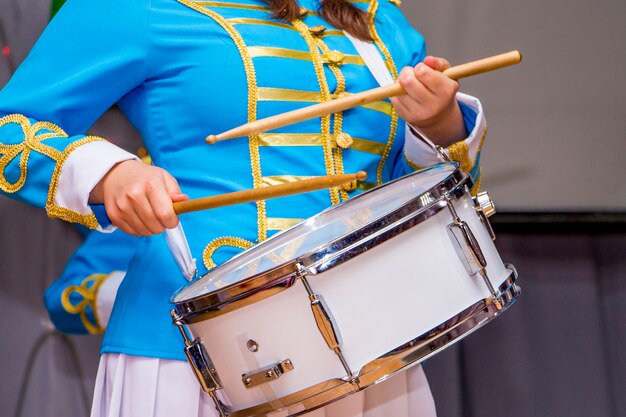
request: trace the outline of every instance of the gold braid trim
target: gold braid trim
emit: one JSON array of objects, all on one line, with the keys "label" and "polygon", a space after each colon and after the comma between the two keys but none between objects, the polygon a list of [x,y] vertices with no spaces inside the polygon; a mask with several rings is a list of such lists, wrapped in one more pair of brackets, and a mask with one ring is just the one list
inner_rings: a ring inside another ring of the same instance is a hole
[{"label": "gold braid trim", "polygon": [[[477,160],[471,160],[469,154],[469,148],[465,140],[461,140],[452,144],[447,148],[450,159],[459,163],[460,165],[460,169],[468,173],[473,170]],[[476,158],[479,155],[486,139],[487,133],[487,129],[486,127],[480,140]],[[480,175],[471,192],[478,192],[480,183]]]},{"label": "gold braid trim", "polygon": [[212,258],[215,252],[220,248],[224,246],[228,246],[245,250],[248,249],[254,245],[254,243],[245,239],[237,237],[227,236],[223,237],[217,238],[210,242],[205,248],[203,252],[203,261],[206,268],[210,270],[217,266],[217,265]]},{"label": "gold braid trim", "polygon": [[469,148],[467,144],[463,139],[450,145],[447,149],[451,160],[456,161],[460,164],[460,169],[465,172],[470,172],[473,166],[473,164],[469,156]]},{"label": "gold braid trim", "polygon": [[97,229],[98,223],[94,214],[81,214],[62,207],[56,206],[54,202],[57,191],[59,178],[64,164],[71,153],[77,148],[88,143],[100,141],[104,141],[104,139],[96,136],[87,136],[68,145],[63,152],[58,160],[52,175],[47,198],[46,207],[47,214],[51,218],[58,218],[67,221],[81,224],[91,229]]},{"label": "gold braid trim", "polygon": [[409,166],[417,171],[423,169],[424,167],[418,165],[408,158],[408,157],[405,151],[403,154],[406,161]]},{"label": "gold braid trim", "polygon": [[[380,50],[385,58],[385,63],[395,81],[398,77],[398,72],[394,61],[388,49],[378,34],[375,23],[375,18],[379,5],[377,0],[372,0],[368,8],[369,18],[369,30],[373,40]],[[378,184],[382,184],[382,174],[384,166],[393,145],[396,135],[398,124],[398,115],[394,107],[392,107],[391,117],[390,134],[387,143],[377,170],[377,180]]]},{"label": "gold braid trim", "polygon": [[[19,125],[23,133],[24,140],[21,144],[6,145],[0,144],[0,180],[0,190],[9,193],[14,193],[20,190],[25,183],[28,171],[28,163],[31,151],[37,152],[50,158],[55,161],[59,160],[61,153],[57,150],[42,143],[44,141],[48,139],[68,136],[61,128],[51,123],[45,122],[37,122],[33,125],[28,118],[19,114],[12,114],[0,118],[0,128],[8,124],[15,124]],[[20,175],[17,181],[13,183],[9,182],[5,175],[6,167],[20,154],[19,166],[20,168]],[[50,132],[42,133],[37,133],[43,130],[47,130]]]},{"label": "gold braid trim", "polygon": [[[96,306],[97,293],[99,288],[109,275],[106,274],[93,274],[84,279],[80,285],[69,286],[61,293],[61,304],[64,310],[70,314],[74,315],[78,314],[82,323],[90,334],[97,334],[101,333],[105,330],[100,326]],[[75,305],[71,303],[70,298],[73,293],[79,294],[82,298],[81,302]],[[95,323],[91,323],[88,318],[86,312],[87,307],[91,308],[95,319]]]},{"label": "gold braid trim", "polygon": [[[320,102],[328,102],[332,97],[328,88],[324,72],[323,64],[323,60],[314,38],[311,34],[307,25],[301,19],[296,19],[291,22],[294,26],[301,34],[305,40],[309,48],[316,75],[320,89]],[[331,131],[331,115],[326,115],[321,118],[321,136],[325,162],[326,172],[330,176],[335,173],[335,164],[333,158]],[[330,195],[331,205],[339,204],[339,192],[337,186],[330,189]]]},{"label": "gold braid trim", "polygon": [[[333,126],[333,132],[332,149],[335,166],[335,174],[344,174],[343,154],[343,150],[340,146],[335,146],[335,136],[342,132],[343,120],[343,112],[334,113]],[[346,84],[345,78],[339,67],[339,63],[326,62],[329,68],[336,78],[337,84],[336,90],[333,94],[333,96],[341,96],[341,94],[345,92]],[[323,53],[323,55],[327,55],[331,53],[330,49],[320,37],[313,36],[314,40]],[[347,192],[344,187],[340,187],[339,192],[342,200],[347,200],[349,197]],[[328,83],[325,77],[322,81],[325,85],[324,89],[329,90]]]},{"label": "gold braid trim", "polygon": [[[189,0],[177,0],[182,4],[211,18],[227,32],[235,44],[240,54],[246,75],[248,87],[248,122],[256,121],[257,115],[257,103],[258,99],[256,75],[252,59],[248,51],[245,43],[242,37],[232,25],[228,23],[226,19],[217,13]],[[249,145],[253,183],[254,188],[258,188],[262,186],[261,181],[262,176],[261,167],[258,135],[249,135]],[[257,201],[258,242],[267,239],[266,201]]]}]

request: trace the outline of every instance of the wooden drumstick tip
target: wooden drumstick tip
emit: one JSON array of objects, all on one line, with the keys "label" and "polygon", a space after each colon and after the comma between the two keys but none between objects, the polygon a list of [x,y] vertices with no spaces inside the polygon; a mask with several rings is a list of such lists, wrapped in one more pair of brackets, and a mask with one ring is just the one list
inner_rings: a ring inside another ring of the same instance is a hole
[{"label": "wooden drumstick tip", "polygon": [[368,174],[364,171],[358,171],[356,174],[356,179],[360,181],[365,181],[363,180],[367,179]]},{"label": "wooden drumstick tip", "polygon": [[217,141],[218,140],[216,135],[208,135],[205,140],[207,144],[215,144]]}]

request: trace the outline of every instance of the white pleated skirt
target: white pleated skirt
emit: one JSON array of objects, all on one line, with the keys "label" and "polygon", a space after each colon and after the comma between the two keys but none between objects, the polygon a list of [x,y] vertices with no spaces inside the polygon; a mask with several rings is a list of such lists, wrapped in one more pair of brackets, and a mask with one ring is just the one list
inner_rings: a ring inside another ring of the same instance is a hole
[{"label": "white pleated skirt", "polygon": [[[218,417],[211,398],[202,391],[187,362],[118,354],[103,354],[101,358],[96,381],[91,417]],[[436,417],[434,401],[427,381],[421,366],[416,366],[364,391],[351,395],[328,406],[306,414],[306,417]]]}]

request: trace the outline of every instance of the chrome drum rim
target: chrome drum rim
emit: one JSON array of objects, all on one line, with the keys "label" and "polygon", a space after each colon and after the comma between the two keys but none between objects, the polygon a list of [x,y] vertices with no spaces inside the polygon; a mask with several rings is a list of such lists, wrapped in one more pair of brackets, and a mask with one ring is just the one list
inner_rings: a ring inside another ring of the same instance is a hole
[{"label": "chrome drum rim", "polygon": [[[297,258],[214,291],[184,300],[176,300],[189,285],[178,290],[172,297],[174,309],[182,324],[192,324],[225,314],[236,309],[244,307],[267,298],[291,287],[299,277],[321,273],[341,264],[392,238],[397,235],[422,223],[446,207],[447,199],[455,200],[469,193],[472,184],[469,176],[461,171],[456,163],[445,163],[433,166],[386,183],[335,206],[330,207],[309,220],[314,219],[328,212],[362,200],[370,193],[380,190],[419,174],[449,166],[454,168],[446,178],[419,195],[386,214],[366,223],[360,228],[337,238]],[[245,252],[249,256],[269,242],[296,229],[299,225],[295,225]],[[222,265],[211,270],[210,274],[219,274],[221,269],[244,254],[240,254]]]}]

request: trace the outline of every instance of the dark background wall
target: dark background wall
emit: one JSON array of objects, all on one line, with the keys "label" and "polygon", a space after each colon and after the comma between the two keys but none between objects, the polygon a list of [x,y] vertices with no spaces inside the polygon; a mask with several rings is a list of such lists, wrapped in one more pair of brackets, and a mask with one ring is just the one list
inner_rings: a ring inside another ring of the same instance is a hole
[{"label": "dark background wall", "polygon": [[[530,0],[523,2],[479,0],[470,3],[449,0],[404,2],[403,8],[411,20],[427,37],[431,53],[448,57],[454,64],[516,48],[523,51],[526,59],[521,66],[463,82],[463,90],[482,98],[491,129],[483,160],[483,187],[491,192],[502,210],[623,210],[626,206],[623,163],[626,84],[620,78],[624,68],[625,2],[603,0],[598,3]],[[626,416],[626,355],[625,351],[626,285],[625,272],[626,235],[623,223],[594,226],[569,223],[557,230],[549,225],[513,228],[506,221],[496,225],[502,258],[517,265],[524,293],[519,303],[481,330],[432,359],[425,364],[441,417],[517,416],[524,417]],[[98,360],[99,336],[62,336],[51,332],[41,294],[58,273],[81,239],[71,226],[47,219],[43,212],[0,197],[0,367],[0,416],[86,416]],[[1,0],[0,11],[13,63],[20,63],[47,22],[49,0]],[[139,139],[117,112],[111,112],[93,128],[94,133],[110,138],[131,151],[139,145]],[[0,60],[0,84],[7,82],[11,69],[6,57]]]}]

